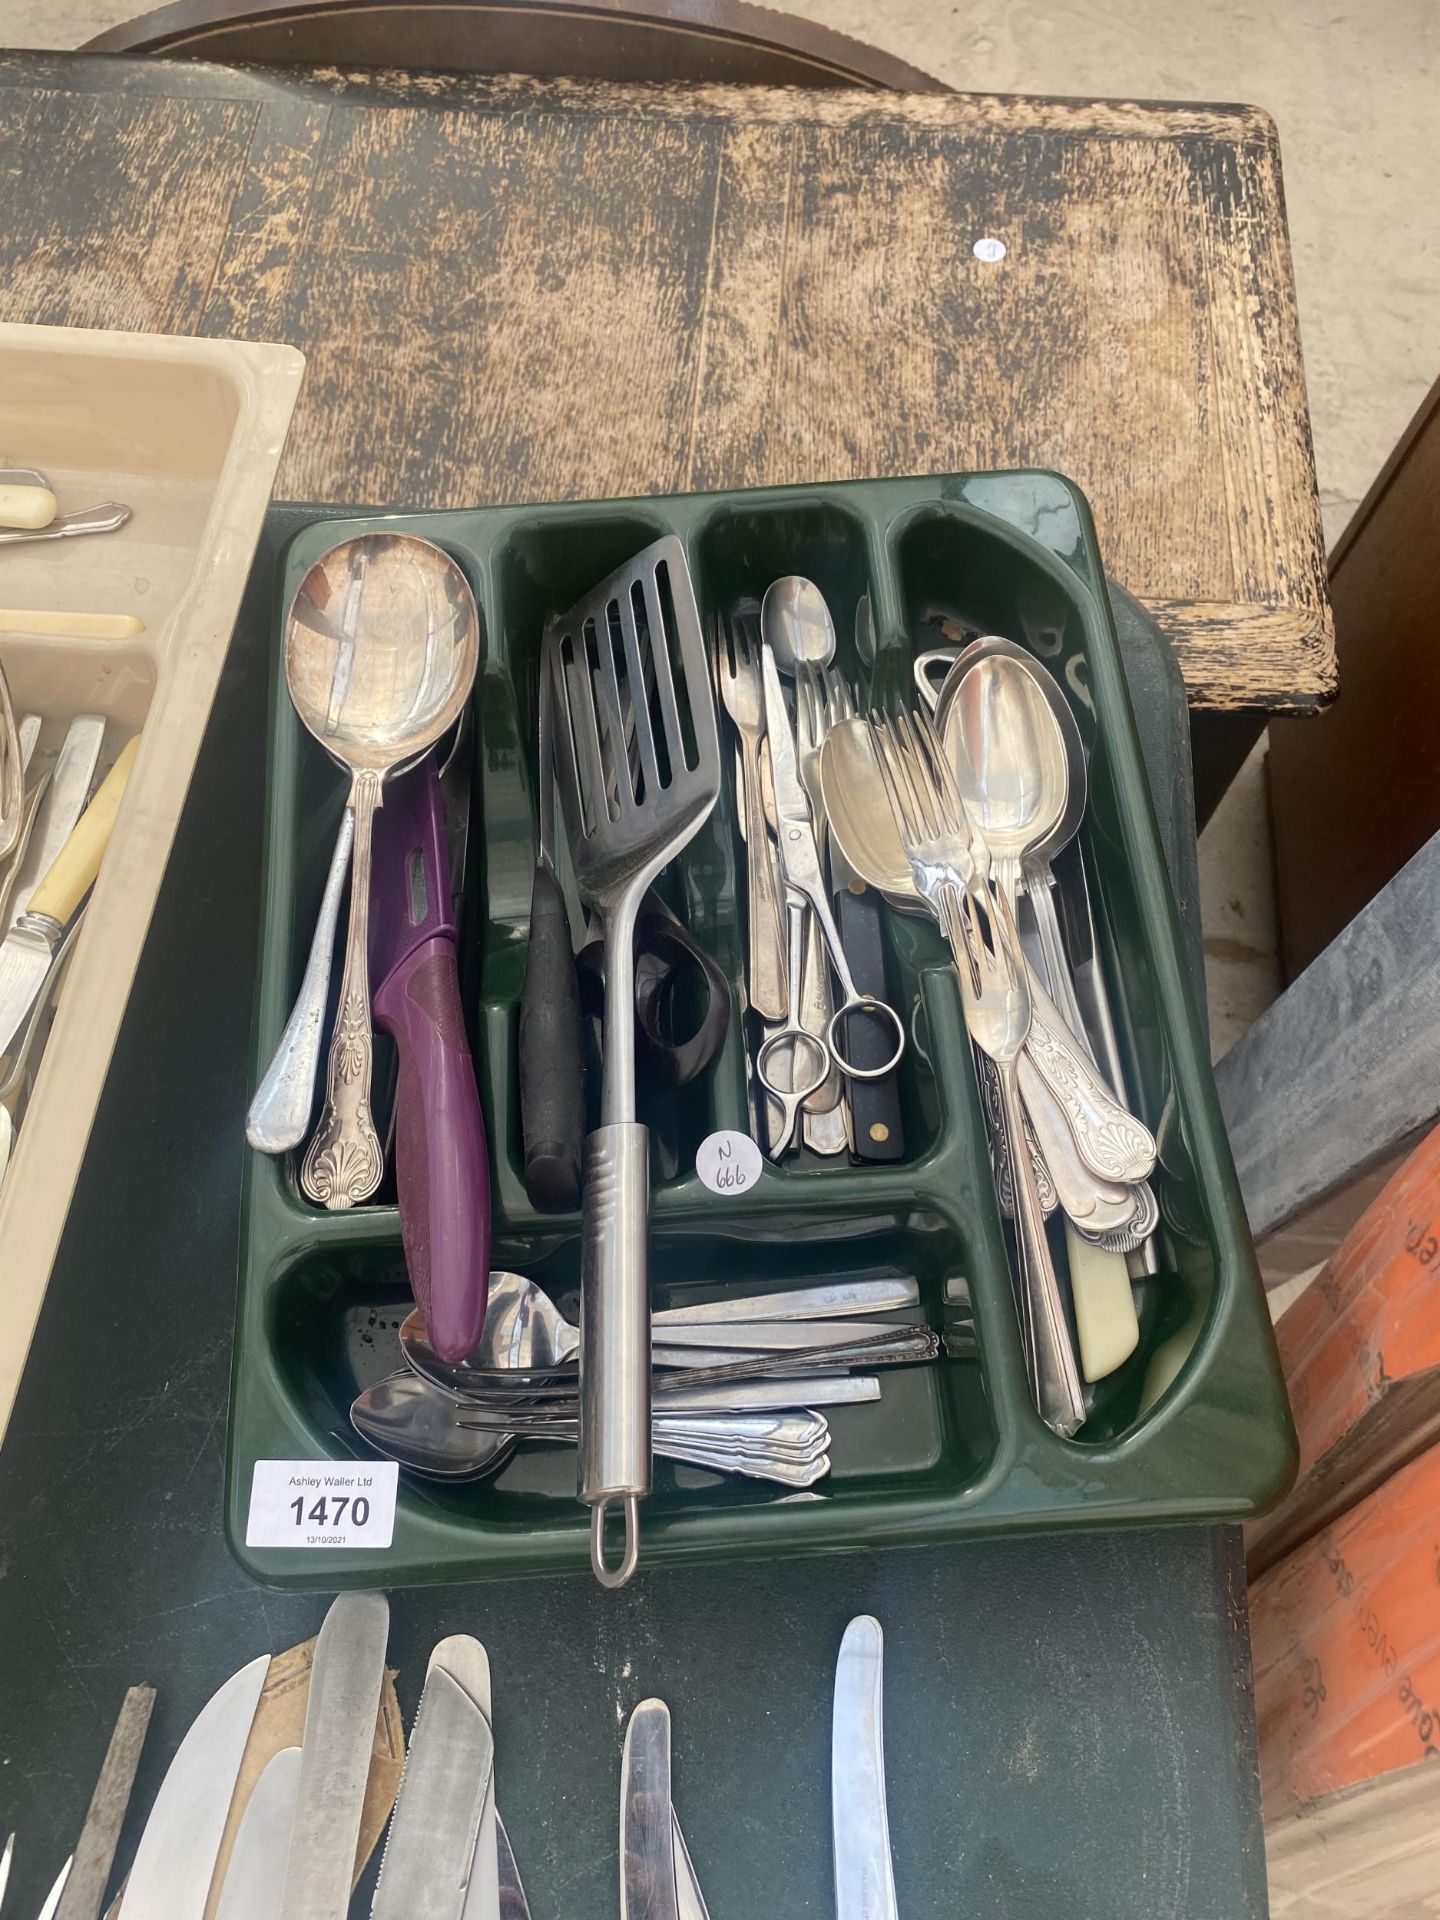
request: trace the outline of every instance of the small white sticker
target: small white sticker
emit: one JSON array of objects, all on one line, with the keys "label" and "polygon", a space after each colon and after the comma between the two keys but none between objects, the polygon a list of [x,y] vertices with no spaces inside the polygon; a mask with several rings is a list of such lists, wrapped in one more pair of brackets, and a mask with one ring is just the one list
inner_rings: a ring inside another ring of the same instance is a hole
[{"label": "small white sticker", "polygon": [[246,1532],[247,1547],[308,1549],[351,1548],[388,1549],[393,1539],[399,1466],[392,1462],[260,1461],[255,1462]]},{"label": "small white sticker", "polygon": [[975,240],[972,251],[975,258],[986,263],[995,263],[1004,259],[1008,251],[1004,242],[997,237],[987,235]]},{"label": "small white sticker", "polygon": [[700,1180],[710,1191],[727,1198],[752,1189],[760,1180],[764,1162],[759,1146],[750,1136],[734,1130],[722,1130],[709,1135],[697,1150],[696,1171]]}]

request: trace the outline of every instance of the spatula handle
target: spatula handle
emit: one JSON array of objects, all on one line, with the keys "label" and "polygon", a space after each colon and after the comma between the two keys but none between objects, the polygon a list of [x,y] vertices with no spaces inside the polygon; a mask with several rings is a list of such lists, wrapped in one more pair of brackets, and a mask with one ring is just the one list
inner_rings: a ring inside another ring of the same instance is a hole
[{"label": "spatula handle", "polygon": [[519,1088],[526,1192],[534,1205],[544,1212],[568,1211],[578,1204],[584,1115],[579,992],[568,917],[562,891],[551,870],[537,864],[533,886],[527,953],[519,1016]]},{"label": "spatula handle", "polygon": [[[637,1503],[652,1487],[651,1434],[650,1308],[648,1276],[649,1196],[648,1128],[634,1121],[603,1126],[586,1137],[583,1220],[580,1370],[579,1498],[596,1511],[592,1527],[592,1566],[597,1579],[605,1586],[623,1585],[633,1571],[638,1541]],[[618,1568],[611,1569],[604,1557],[604,1516],[612,1505],[624,1505],[627,1549]]]}]

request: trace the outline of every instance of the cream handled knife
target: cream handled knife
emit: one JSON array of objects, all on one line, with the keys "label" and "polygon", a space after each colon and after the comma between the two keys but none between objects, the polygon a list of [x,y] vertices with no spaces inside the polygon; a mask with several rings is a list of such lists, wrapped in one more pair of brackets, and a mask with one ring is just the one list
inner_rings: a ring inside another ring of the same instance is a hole
[{"label": "cream handled knife", "polygon": [[[86,713],[75,716],[70,722],[52,771],[30,784],[26,807],[35,811],[25,826],[23,851],[18,848],[0,893],[5,909],[0,915],[0,938],[7,934],[28,904],[29,898],[70,836],[87,803],[107,724],[102,714]],[[22,750],[27,722],[21,720]]]},{"label": "cream handled knife", "polygon": [[0,946],[0,1054],[4,1054],[39,991],[67,925],[96,880],[138,748],[139,735],[125,744],[98,792],[30,897],[30,902]]},{"label": "cream handled knife", "polygon": [[897,1920],[886,1801],[883,1738],[883,1635],[878,1621],[867,1615],[852,1619],[843,1637],[836,1672],[832,1727],[832,1825],[836,1920]]}]

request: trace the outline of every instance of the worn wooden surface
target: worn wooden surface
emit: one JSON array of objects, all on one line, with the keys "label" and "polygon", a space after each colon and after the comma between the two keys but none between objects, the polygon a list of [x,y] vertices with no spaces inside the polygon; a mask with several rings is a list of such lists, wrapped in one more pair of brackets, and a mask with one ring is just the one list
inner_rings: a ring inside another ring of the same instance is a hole
[{"label": "worn wooden surface", "polygon": [[[1023,465],[1058,467],[1091,498],[1111,572],[1157,613],[1175,639],[1192,700],[1201,707],[1311,710],[1334,690],[1333,652],[1275,130],[1255,108],[323,73],[296,81],[203,65],[14,54],[0,60],[0,317],[284,340],[304,348],[310,366],[278,490],[287,497],[443,506]],[[971,250],[982,235],[1005,241],[1006,259],[985,264]]]},{"label": "worn wooden surface", "polygon": [[1260,1241],[1347,1189],[1356,1200],[1347,1219],[1336,1219],[1341,1231],[1357,1216],[1371,1189],[1356,1189],[1357,1178],[1390,1161],[1440,1117],[1440,960],[1435,941],[1435,904],[1440,895],[1440,837],[1438,832],[1374,897],[1215,1067],[1216,1084],[1252,1233]]}]

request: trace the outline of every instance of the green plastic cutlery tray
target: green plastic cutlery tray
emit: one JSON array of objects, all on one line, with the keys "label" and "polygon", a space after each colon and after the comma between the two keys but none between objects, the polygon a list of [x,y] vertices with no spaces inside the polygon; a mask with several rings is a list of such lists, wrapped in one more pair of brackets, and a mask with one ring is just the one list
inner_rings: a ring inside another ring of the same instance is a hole
[{"label": "green plastic cutlery tray", "polygon": [[[578,504],[316,520],[291,540],[277,583],[265,893],[254,1045],[257,1078],[277,1042],[299,981],[345,790],[341,775],[302,729],[285,696],[280,644],[283,611],[311,563],[334,542],[370,528],[418,533],[447,548],[470,576],[484,618],[461,941],[462,978],[492,1154],[496,1266],[523,1270],[577,1315],[579,1217],[538,1215],[521,1184],[516,1030],[536,847],[536,671],[543,624],[660,534],[683,540],[706,628],[783,573],[806,573],[825,591],[840,639],[839,662],[877,703],[912,702],[912,655],[964,629],[1003,633],[1030,646],[1069,690],[1090,754],[1090,801],[1082,833],[1120,1035],[1144,1117],[1158,1136],[1163,1272],[1140,1288],[1141,1346],[1119,1371],[1096,1385],[1088,1423],[1068,1442],[1046,1429],[1032,1406],[958,989],[931,924],[887,911],[891,995],[914,1035],[899,1069],[907,1156],[889,1167],[801,1158],[767,1168],[750,1192],[720,1200],[694,1176],[695,1149],[716,1128],[751,1129],[743,1025],[737,1017],[715,1066],[685,1090],[640,1092],[652,1140],[654,1305],[823,1280],[909,1274],[948,1350],[936,1365],[884,1371],[881,1403],[831,1411],[833,1472],[805,1495],[659,1461],[643,1524],[642,1566],[931,1542],[1007,1532],[1243,1518],[1280,1493],[1294,1470],[1294,1437],[1150,799],[1092,523],[1082,495],[1055,474],[1028,472],[889,480]],[[243,1545],[254,1461],[368,1457],[347,1421],[354,1392],[401,1364],[395,1330],[409,1305],[396,1210],[386,1204],[326,1215],[299,1194],[295,1164],[248,1153],[229,1440],[226,1524],[234,1551],[256,1578],[280,1586],[398,1585],[585,1569],[588,1513],[576,1502],[574,1449],[523,1445],[493,1480],[453,1486],[402,1479],[393,1543],[387,1550],[250,1550]],[[663,879],[668,898],[736,982],[743,976],[743,850],[729,781],[714,815]],[[873,675],[861,671],[852,646],[857,604],[868,592],[878,641]]]}]

